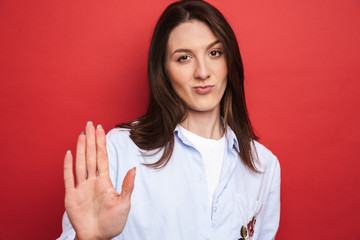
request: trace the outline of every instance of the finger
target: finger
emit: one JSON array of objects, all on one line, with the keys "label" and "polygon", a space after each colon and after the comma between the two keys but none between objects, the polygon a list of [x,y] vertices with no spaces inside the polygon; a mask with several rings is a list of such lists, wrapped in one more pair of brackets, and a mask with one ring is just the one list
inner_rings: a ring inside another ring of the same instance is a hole
[{"label": "finger", "polygon": [[120,196],[121,199],[123,200],[130,201],[132,192],[134,187],[134,183],[136,172],[136,167],[135,167],[131,169],[127,172],[127,173],[125,177],[123,182],[122,189]]},{"label": "finger", "polygon": [[76,174],[77,184],[78,185],[84,181],[86,180],[86,167],[85,148],[85,144],[86,146],[85,139],[86,139],[85,132],[83,132],[79,135],[77,144],[76,157],[75,170]]},{"label": "finger", "polygon": [[88,178],[96,176],[96,152],[95,133],[95,129],[92,122],[90,121],[89,121],[86,126],[86,164],[87,168]]},{"label": "finger", "polygon": [[106,141],[105,132],[101,125],[99,124],[96,129],[96,144],[97,152],[96,150],[97,158],[97,163],[98,175],[105,175],[103,176],[109,175],[109,169],[107,152],[106,147]]},{"label": "finger", "polygon": [[74,181],[73,168],[72,164],[73,165],[72,161],[73,161],[72,155],[70,151],[71,150],[68,150],[65,156],[64,163],[64,178],[65,190],[66,192],[70,190],[75,188]]}]

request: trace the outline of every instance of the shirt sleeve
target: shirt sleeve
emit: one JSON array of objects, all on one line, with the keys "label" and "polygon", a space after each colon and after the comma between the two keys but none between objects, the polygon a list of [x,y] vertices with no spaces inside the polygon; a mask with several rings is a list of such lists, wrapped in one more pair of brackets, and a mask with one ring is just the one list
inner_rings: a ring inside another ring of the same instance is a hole
[{"label": "shirt sleeve", "polygon": [[118,189],[118,185],[117,187],[118,181],[118,152],[116,146],[115,140],[113,139],[114,137],[112,133],[114,132],[112,131],[111,131],[107,134],[106,139],[106,145],[108,157],[109,165],[109,172],[110,178],[114,188],[117,189]]},{"label": "shirt sleeve", "polygon": [[63,231],[61,235],[57,240],[74,240],[75,236],[76,235],[74,230],[69,220],[66,212],[65,212],[62,219],[62,229]]},{"label": "shirt sleeve", "polygon": [[266,240],[275,239],[276,234],[279,226],[280,214],[280,184],[281,180],[280,173],[280,165],[277,159],[276,160],[271,186],[268,197],[265,207],[264,212],[262,224],[259,235],[259,240]]}]

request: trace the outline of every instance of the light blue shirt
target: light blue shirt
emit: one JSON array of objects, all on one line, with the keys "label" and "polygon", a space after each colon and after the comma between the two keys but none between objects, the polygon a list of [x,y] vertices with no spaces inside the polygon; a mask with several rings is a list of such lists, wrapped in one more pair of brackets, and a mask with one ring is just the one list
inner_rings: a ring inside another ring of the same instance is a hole
[{"label": "light blue shirt", "polygon": [[[131,208],[126,225],[122,233],[113,239],[123,240],[237,240],[241,237],[240,230],[242,226],[248,228],[248,224],[256,215],[256,220],[252,237],[245,239],[256,239],[269,240],[275,238],[279,223],[280,211],[280,168],[278,160],[271,152],[258,142],[254,142],[254,153],[257,158],[256,167],[264,173],[258,174],[253,172],[243,164],[238,155],[239,147],[234,133],[229,126],[226,132],[227,146],[225,152],[219,184],[214,194],[212,205],[209,204],[209,196],[205,168],[200,154],[177,127],[174,132],[175,138],[175,144],[172,156],[169,162],[165,167],[157,170],[147,167],[141,164],[156,162],[163,152],[160,152],[152,156],[144,157],[139,149],[130,138],[128,129],[112,129],[107,135],[107,147],[109,158],[110,176],[115,189],[120,193],[123,179],[128,170],[136,166],[136,172],[135,185],[131,201]],[[63,219],[63,232],[59,239],[74,239],[75,233],[65,212]],[[248,237],[251,231],[248,229]]]}]

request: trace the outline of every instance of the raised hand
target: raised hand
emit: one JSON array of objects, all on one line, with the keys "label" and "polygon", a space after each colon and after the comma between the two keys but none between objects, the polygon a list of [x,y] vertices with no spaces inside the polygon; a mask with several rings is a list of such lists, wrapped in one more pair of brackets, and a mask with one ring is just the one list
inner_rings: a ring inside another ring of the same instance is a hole
[{"label": "raised hand", "polygon": [[109,170],[108,159],[105,140],[105,132],[100,124],[95,130],[92,122],[88,122],[86,128],[86,134],[80,134],[77,144],[75,174],[76,172],[76,185],[74,181],[73,166],[73,157],[70,151],[66,152],[64,163],[65,201],[65,208],[70,221],[76,233],[76,239],[110,239],[120,234],[125,226],[130,208],[130,200],[132,191],[134,186],[135,168],[129,170],[124,179],[121,194],[117,193],[112,184],[109,175]]}]

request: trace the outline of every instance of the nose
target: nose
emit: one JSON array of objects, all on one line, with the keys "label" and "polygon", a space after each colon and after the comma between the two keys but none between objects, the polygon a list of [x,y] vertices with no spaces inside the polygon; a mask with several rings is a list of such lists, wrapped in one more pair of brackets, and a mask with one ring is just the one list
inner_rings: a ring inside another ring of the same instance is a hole
[{"label": "nose", "polygon": [[194,72],[194,77],[197,79],[202,80],[206,79],[210,77],[210,72],[206,63],[204,60],[199,60],[198,59],[196,68]]}]

